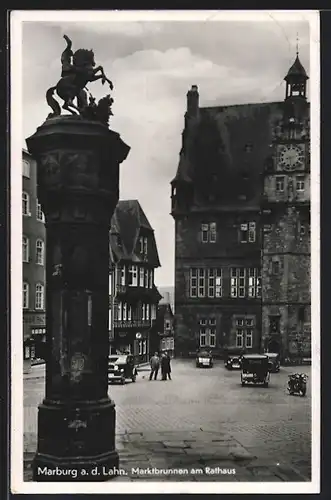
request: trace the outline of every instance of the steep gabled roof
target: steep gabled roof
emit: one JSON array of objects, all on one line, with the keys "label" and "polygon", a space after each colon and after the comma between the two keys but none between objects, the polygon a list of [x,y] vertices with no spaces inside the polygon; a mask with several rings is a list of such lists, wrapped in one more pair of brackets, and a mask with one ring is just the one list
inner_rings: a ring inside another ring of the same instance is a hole
[{"label": "steep gabled roof", "polygon": [[159,267],[160,265],[153,229],[150,224],[142,208],[137,200],[120,200],[117,205],[112,218],[110,236],[110,244],[113,256],[118,261],[122,259],[138,263],[143,261],[141,257],[136,251],[137,243],[141,230],[151,233],[150,242],[148,249],[148,263],[154,267]]}]

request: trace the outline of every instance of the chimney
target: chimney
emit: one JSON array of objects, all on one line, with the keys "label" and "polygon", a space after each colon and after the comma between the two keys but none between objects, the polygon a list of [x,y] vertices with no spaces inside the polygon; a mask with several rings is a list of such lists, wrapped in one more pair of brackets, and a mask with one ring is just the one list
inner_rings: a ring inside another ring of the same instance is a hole
[{"label": "chimney", "polygon": [[198,86],[196,85],[192,85],[191,89],[187,93],[187,114],[190,116],[197,116],[199,107],[199,99]]}]

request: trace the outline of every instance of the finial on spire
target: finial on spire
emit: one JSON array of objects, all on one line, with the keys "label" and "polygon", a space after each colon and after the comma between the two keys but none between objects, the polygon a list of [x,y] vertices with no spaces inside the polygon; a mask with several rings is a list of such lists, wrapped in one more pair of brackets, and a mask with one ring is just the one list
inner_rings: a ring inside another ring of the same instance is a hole
[{"label": "finial on spire", "polygon": [[299,35],[297,31],[296,42],[296,54],[298,57],[299,53]]}]

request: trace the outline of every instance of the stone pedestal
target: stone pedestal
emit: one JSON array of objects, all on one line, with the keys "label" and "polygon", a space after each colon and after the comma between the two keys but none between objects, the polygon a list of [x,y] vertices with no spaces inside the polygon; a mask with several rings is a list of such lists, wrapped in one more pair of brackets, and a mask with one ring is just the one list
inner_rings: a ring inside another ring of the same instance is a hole
[{"label": "stone pedestal", "polygon": [[95,481],[110,480],[109,471],[118,467],[118,455],[115,448],[115,406],[108,396],[108,308],[109,232],[111,220],[119,195],[119,165],[128,155],[129,147],[120,139],[119,135],[100,123],[71,116],[63,116],[47,120],[27,141],[28,150],[37,161],[38,175],[38,198],[46,219],[46,324],[47,331],[46,348],[46,394],[38,412],[38,446],[33,467],[34,481]]}]

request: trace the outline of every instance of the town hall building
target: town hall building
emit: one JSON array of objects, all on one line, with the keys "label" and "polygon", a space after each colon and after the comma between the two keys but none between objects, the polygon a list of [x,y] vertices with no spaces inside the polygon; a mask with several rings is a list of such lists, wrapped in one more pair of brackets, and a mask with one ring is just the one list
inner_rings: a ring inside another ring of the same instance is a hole
[{"label": "town hall building", "polygon": [[298,56],[285,77],[286,86],[284,101],[265,103],[200,108],[198,88],[193,85],[187,96],[187,106],[179,163],[176,175],[171,184],[172,215],[175,222],[175,345],[176,355],[188,356],[200,348],[207,348],[221,356],[229,347],[248,352],[279,352],[282,358],[303,354],[310,355],[310,171],[309,104],[307,100],[307,75]]}]

